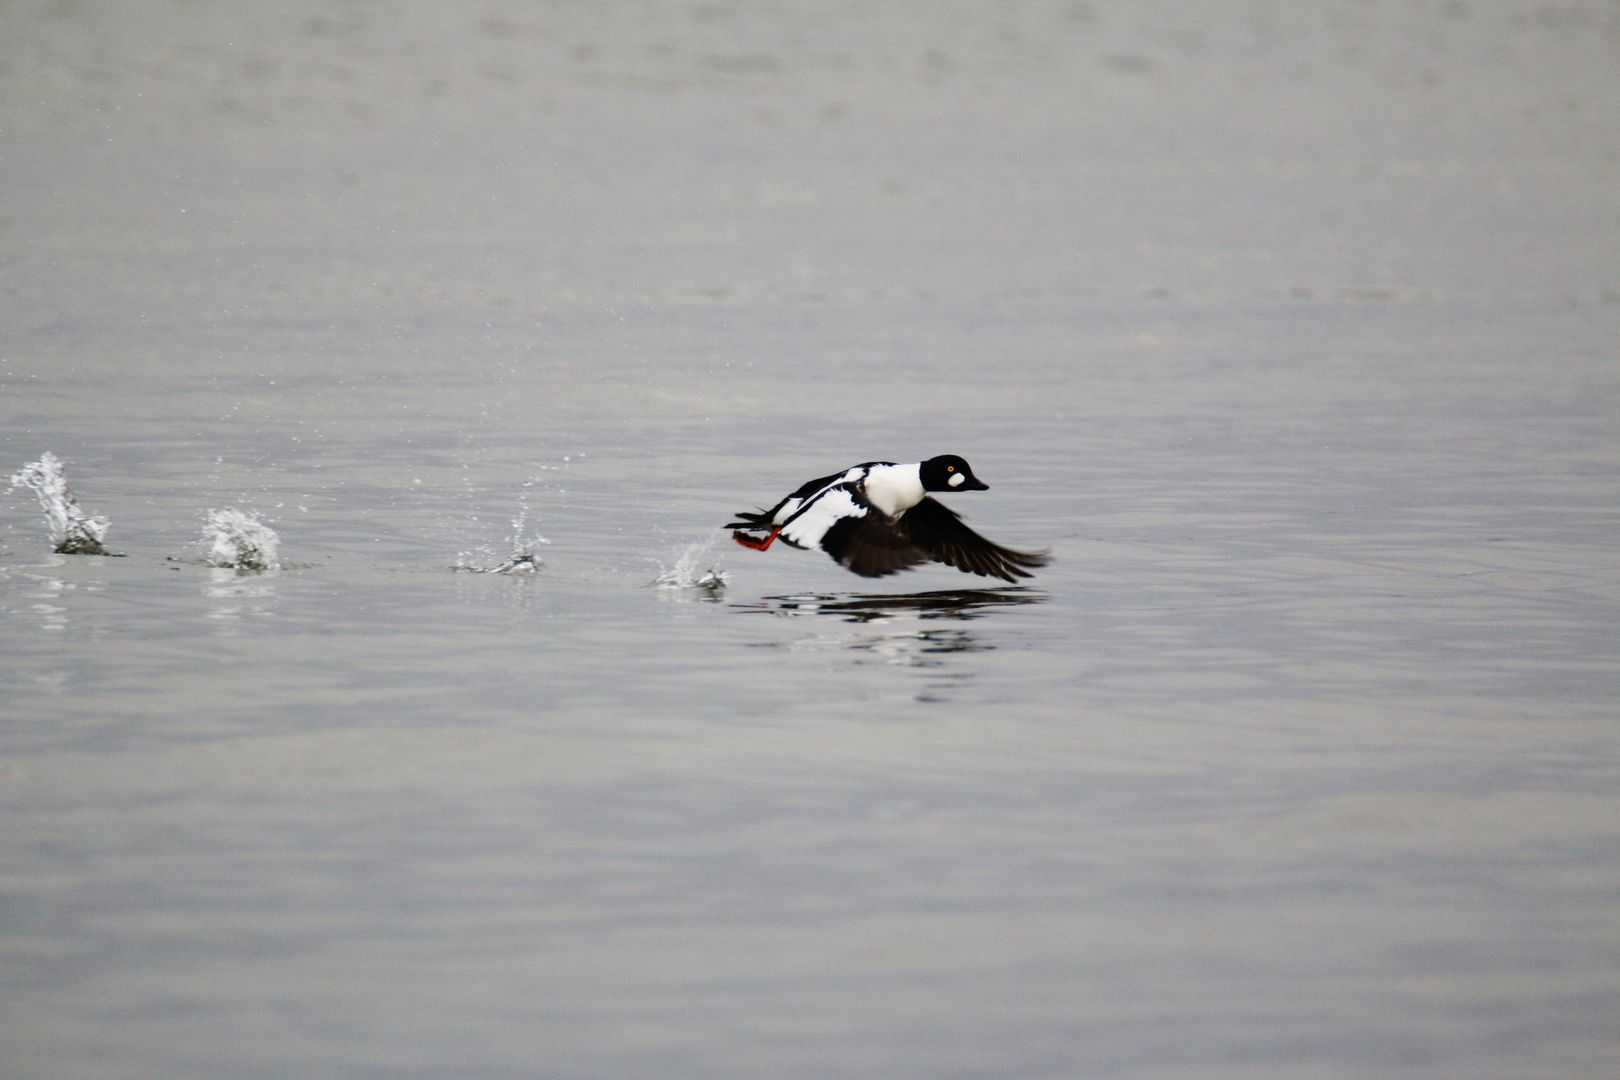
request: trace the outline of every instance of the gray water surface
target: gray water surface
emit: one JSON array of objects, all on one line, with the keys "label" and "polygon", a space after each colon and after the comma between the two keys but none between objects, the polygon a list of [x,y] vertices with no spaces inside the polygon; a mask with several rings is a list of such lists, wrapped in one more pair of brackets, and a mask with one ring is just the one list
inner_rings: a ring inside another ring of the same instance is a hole
[{"label": "gray water surface", "polygon": [[[1592,1080],[1615,1071],[1620,939],[1620,454],[1619,23],[1611,6],[1487,4],[676,5],[309,3],[12,5],[0,13],[0,475],[54,451],[119,558],[53,555],[32,493],[0,496],[0,1073],[23,1080],[246,1078],[1036,1078]],[[742,550],[715,526],[850,463],[963,454],[991,490],[946,498],[995,541],[1053,551],[1053,564],[1016,588],[941,567],[865,582],[815,552]],[[255,513],[279,533],[281,569],[257,574],[205,565],[204,516],[224,506]],[[542,560],[534,574],[480,574],[522,549]],[[715,568],[723,588],[674,587]]]}]

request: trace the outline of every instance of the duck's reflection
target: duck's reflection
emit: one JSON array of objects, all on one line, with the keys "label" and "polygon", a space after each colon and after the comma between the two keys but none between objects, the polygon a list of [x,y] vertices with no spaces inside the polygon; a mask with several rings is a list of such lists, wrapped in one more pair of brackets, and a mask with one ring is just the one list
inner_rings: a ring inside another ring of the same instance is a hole
[{"label": "duck's reflection", "polygon": [[993,590],[949,590],[904,594],[854,595],[804,595],[765,597],[754,603],[732,605],[742,613],[763,613],[785,618],[829,617],[834,622],[859,624],[859,629],[826,627],[790,641],[762,642],[761,646],[794,652],[839,650],[851,652],[854,663],[888,665],[927,670],[926,681],[916,701],[945,701],[973,672],[956,669],[961,654],[992,651],[998,646],[972,630],[937,625],[940,620],[965,621],[982,618],[998,609],[1044,602],[1044,594],[1016,588]]},{"label": "duck's reflection", "polygon": [[1018,587],[998,589],[940,590],[907,594],[835,595],[813,594],[765,597],[753,603],[732,605],[740,610],[784,616],[829,616],[851,622],[870,622],[909,615],[919,619],[971,620],[982,617],[995,609],[1041,603],[1047,598],[1042,593]]},{"label": "duck's reflection", "polygon": [[852,636],[842,644],[848,649],[868,655],[871,662],[902,665],[921,668],[937,668],[945,665],[944,654],[989,651],[996,646],[982,642],[972,633],[962,630],[909,630],[895,633]]}]

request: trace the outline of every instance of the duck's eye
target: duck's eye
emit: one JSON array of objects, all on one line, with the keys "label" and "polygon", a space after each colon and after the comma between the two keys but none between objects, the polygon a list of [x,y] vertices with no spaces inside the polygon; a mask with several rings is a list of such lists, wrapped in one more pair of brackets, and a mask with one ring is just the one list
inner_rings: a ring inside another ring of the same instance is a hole
[{"label": "duck's eye", "polygon": [[947,472],[955,472],[954,466],[948,466],[947,468]]}]

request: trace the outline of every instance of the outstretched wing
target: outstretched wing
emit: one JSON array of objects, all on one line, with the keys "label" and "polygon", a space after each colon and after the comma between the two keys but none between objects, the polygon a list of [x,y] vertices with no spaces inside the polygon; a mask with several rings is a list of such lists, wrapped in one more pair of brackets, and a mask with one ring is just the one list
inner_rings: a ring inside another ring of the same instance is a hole
[{"label": "outstretched wing", "polygon": [[953,566],[964,572],[999,578],[1009,582],[1033,576],[1026,570],[1045,566],[1049,560],[1049,552],[1021,552],[994,544],[965,525],[955,511],[930,497],[926,497],[898,518],[893,531],[899,540],[924,553],[924,557]]},{"label": "outstretched wing", "polygon": [[864,577],[882,577],[907,569],[930,560],[931,556],[899,533],[885,516],[874,511],[862,516],[843,517],[832,524],[821,537],[820,545],[833,559],[853,572]]}]

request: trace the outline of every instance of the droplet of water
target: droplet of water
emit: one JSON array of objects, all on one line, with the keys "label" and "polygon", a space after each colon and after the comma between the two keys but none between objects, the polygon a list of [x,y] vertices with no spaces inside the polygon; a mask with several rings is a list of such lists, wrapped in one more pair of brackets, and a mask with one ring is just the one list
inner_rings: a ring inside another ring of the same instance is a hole
[{"label": "droplet of water", "polygon": [[204,539],[211,547],[206,561],[212,566],[247,571],[261,572],[279,569],[278,552],[279,538],[275,532],[251,513],[227,507],[208,511]]},{"label": "droplet of water", "polygon": [[717,528],[706,538],[693,542],[685,547],[673,566],[664,568],[652,584],[659,588],[672,589],[702,589],[717,591],[724,588],[731,575],[712,564],[700,571],[699,567],[719,536],[725,531]]},{"label": "droplet of water", "polygon": [[86,516],[78,504],[75,496],[66,483],[64,466],[54,454],[45,451],[39,461],[28,464],[10,478],[10,488],[27,487],[34,490],[45,512],[55,553],[109,556],[114,555],[102,543],[110,524],[107,518]]},{"label": "droplet of water", "polygon": [[[465,552],[460,553],[454,565],[455,569],[469,572],[519,575],[537,572],[544,564],[542,559],[533,553],[533,548],[551,543],[549,539],[538,534],[526,535],[527,510],[520,510],[511,520],[512,533],[509,542],[509,555],[496,566],[481,566],[472,561],[473,553]],[[492,548],[486,547],[481,550],[487,555],[492,554]]]}]

